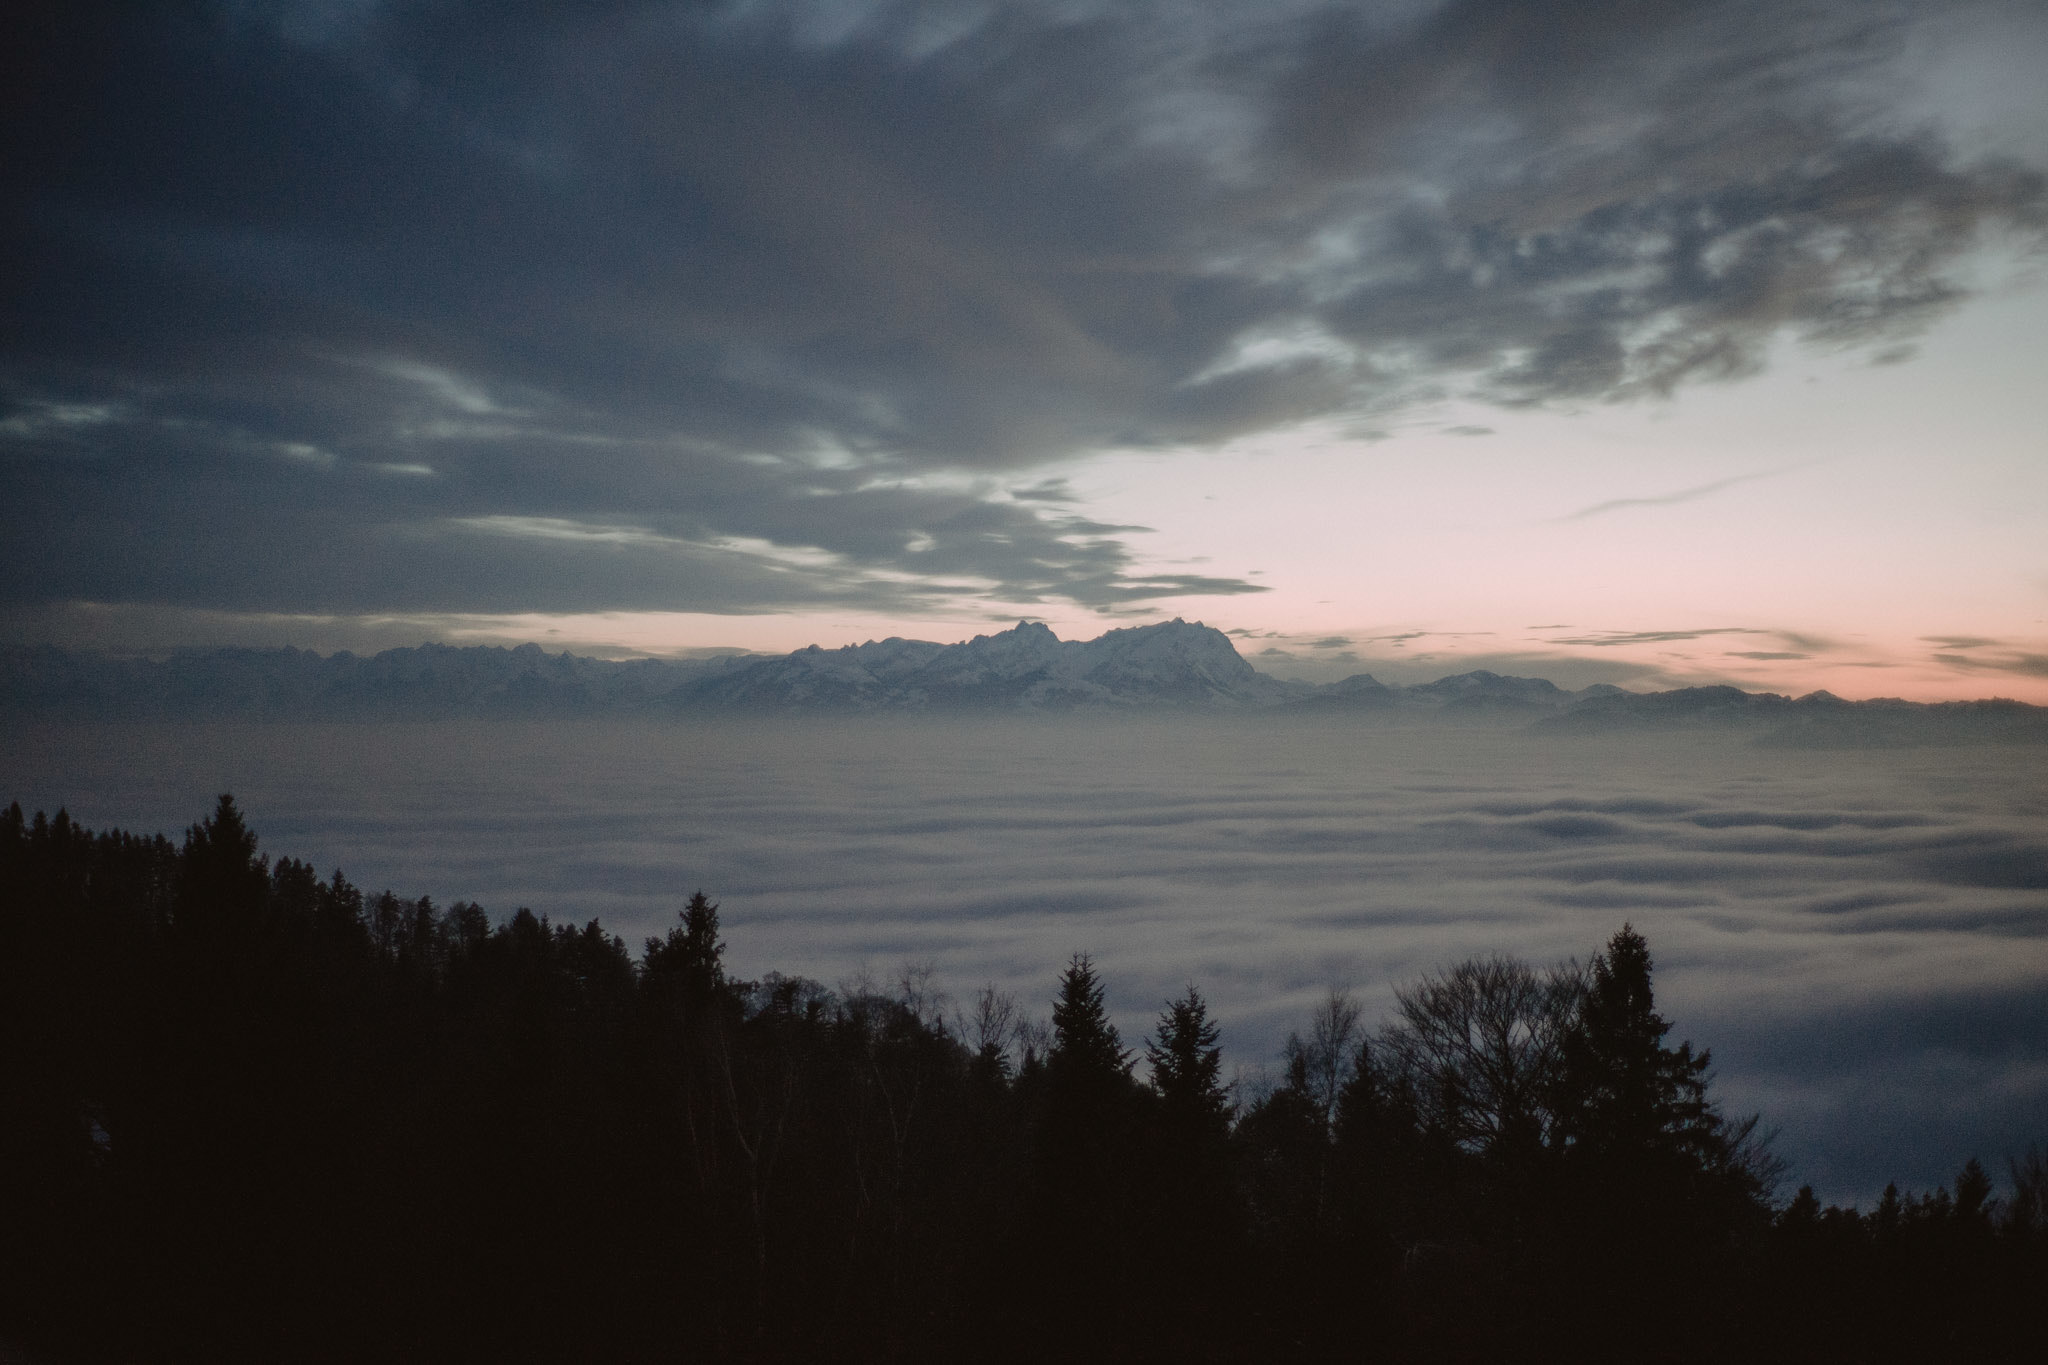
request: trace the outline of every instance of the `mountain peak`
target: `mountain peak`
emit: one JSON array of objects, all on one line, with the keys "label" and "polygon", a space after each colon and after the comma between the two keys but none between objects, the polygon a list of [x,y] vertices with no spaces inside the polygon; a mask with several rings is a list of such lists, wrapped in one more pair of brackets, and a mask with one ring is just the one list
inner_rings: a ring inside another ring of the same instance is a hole
[{"label": "mountain peak", "polygon": [[1021,639],[1039,639],[1058,642],[1058,637],[1044,622],[1024,620],[1020,619],[1014,627],[1007,631],[999,633],[996,638],[1009,637]]}]

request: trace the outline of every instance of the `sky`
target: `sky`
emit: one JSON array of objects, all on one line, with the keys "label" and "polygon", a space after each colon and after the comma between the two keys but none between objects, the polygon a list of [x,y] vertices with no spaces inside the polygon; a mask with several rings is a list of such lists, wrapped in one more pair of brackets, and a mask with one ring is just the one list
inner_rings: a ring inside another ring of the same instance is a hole
[{"label": "sky", "polygon": [[0,97],[0,642],[136,649],[231,643],[331,648],[531,640],[592,653],[778,650],[902,635],[949,641],[1030,617],[1070,637],[1177,615],[1231,630],[1252,662],[1279,675],[1420,680],[1473,667],[1641,687],[1722,681],[1792,693],[2048,699],[2048,10],[2030,0],[1616,0],[608,4],[189,3],[35,8],[11,20]]}]

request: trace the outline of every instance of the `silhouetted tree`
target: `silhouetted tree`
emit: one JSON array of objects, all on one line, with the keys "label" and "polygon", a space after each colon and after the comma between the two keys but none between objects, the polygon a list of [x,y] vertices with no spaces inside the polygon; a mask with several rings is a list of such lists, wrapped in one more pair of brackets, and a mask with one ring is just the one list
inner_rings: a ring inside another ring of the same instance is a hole
[{"label": "silhouetted tree", "polygon": [[669,975],[686,984],[694,995],[708,992],[724,985],[723,952],[725,945],[719,936],[718,907],[700,890],[693,893],[682,910],[678,912],[679,923],[669,930],[665,938],[648,938],[645,944],[644,967],[651,976]]},{"label": "silhouetted tree", "polygon": [[1565,1035],[1555,1093],[1557,1139],[1568,1155],[1584,1168],[1584,1174],[1636,1206],[1649,1199],[1687,1207],[1712,1228],[1726,1229],[1732,1220],[1759,1213],[1775,1172],[1755,1138],[1755,1120],[1728,1125],[1708,1098],[1710,1054],[1694,1052],[1689,1041],[1671,1049],[1663,1044],[1671,1026],[1655,1010],[1651,957],[1644,937],[1626,923],[1591,964],[1574,1022]]},{"label": "silhouetted tree", "polygon": [[1252,1205],[1255,1232],[1274,1252],[1304,1263],[1320,1254],[1327,1190],[1329,1131],[1316,1100],[1304,1056],[1298,1051],[1288,1058],[1284,1082],[1253,1100],[1233,1131]]},{"label": "silhouetted tree", "polygon": [[1721,1158],[1720,1125],[1706,1098],[1709,1055],[1693,1053],[1689,1041],[1672,1050],[1662,1043],[1671,1026],[1654,1009],[1648,942],[1626,924],[1593,959],[1574,1025],[1564,1035],[1558,1087],[1558,1135],[1565,1145],[1591,1157],[1608,1159],[1664,1156],[1706,1165]]},{"label": "silhouetted tree", "polygon": [[1220,1028],[1209,1019],[1206,1004],[1191,983],[1182,997],[1167,1004],[1160,1015],[1155,1036],[1145,1046],[1152,1073],[1152,1085],[1161,1098],[1169,1130],[1200,1138],[1221,1137],[1229,1124],[1231,1105],[1220,1081],[1221,1069]]},{"label": "silhouetted tree", "polygon": [[1052,1014],[1053,1037],[1047,1063],[1056,1077],[1068,1077],[1078,1084],[1094,1084],[1127,1075],[1132,1061],[1107,1013],[1103,988],[1086,954],[1075,954],[1061,978]]},{"label": "silhouetted tree", "polygon": [[1978,1159],[1972,1156],[1958,1174],[1955,1183],[1955,1215],[1958,1220],[1969,1224],[1989,1226],[1996,1212],[1992,1182]]},{"label": "silhouetted tree", "polygon": [[1133,1147],[1136,1088],[1129,1075],[1132,1060],[1106,1010],[1104,988],[1087,956],[1076,953],[1061,976],[1052,1011],[1052,1036],[1045,1064],[1040,1117],[1037,1125],[1028,1257],[1046,1266],[1048,1291],[1072,1320],[1095,1332],[1118,1332],[1124,1325],[1116,1318],[1117,1284],[1129,1280],[1136,1262],[1135,1196],[1138,1192]]},{"label": "silhouetted tree", "polygon": [[256,856],[257,841],[230,794],[221,794],[211,818],[188,829],[179,864],[175,922],[186,935],[210,943],[234,942],[245,944],[259,931],[269,885],[267,870]]},{"label": "silhouetted tree", "polygon": [[1411,1245],[1421,1232],[1428,1197],[1421,1126],[1409,1078],[1380,1064],[1375,1047],[1368,1039],[1359,1041],[1350,1074],[1338,1098],[1332,1142],[1339,1215],[1363,1257],[1384,1256],[1394,1245]]},{"label": "silhouetted tree", "polygon": [[1543,974],[1514,958],[1470,959],[1397,994],[1399,1020],[1385,1042],[1412,1088],[1423,1124],[1462,1149],[1512,1164],[1525,1163],[1541,1150],[1553,1125],[1552,1102],[1562,1064],[1564,1040],[1572,1025],[1582,987],[1579,973],[1568,965]]},{"label": "silhouetted tree", "polygon": [[987,1080],[1007,1080],[1012,1072],[1010,1050],[1021,1036],[1024,1022],[1013,998],[988,982],[976,995],[970,1012],[961,1024],[962,1034],[973,1051],[977,1073]]},{"label": "silhouetted tree", "polygon": [[2005,1228],[2016,1236],[2030,1237],[2048,1234],[2048,1155],[2039,1144],[2032,1144],[2024,1154],[2009,1159],[2008,1168],[2013,1187],[2013,1194],[2006,1207]]},{"label": "silhouetted tree", "polygon": [[1145,1045],[1154,1096],[1140,1162],[1148,1190],[1143,1240],[1147,1248],[1138,1265],[1137,1297],[1146,1335],[1166,1354],[1201,1354],[1216,1347],[1216,1334],[1208,1303],[1221,1265],[1239,1255],[1241,1219],[1232,1187],[1228,1133],[1234,1107],[1221,1082],[1220,1032],[1199,992],[1191,983],[1181,997],[1164,1005],[1153,1037]]},{"label": "silhouetted tree", "polygon": [[1335,1122],[1341,1094],[1350,1077],[1363,1042],[1360,1026],[1361,1010],[1348,991],[1332,988],[1311,1018],[1309,1036],[1305,1039],[1298,1033],[1290,1034],[1284,1052],[1289,1065],[1290,1083],[1298,1086],[1316,1109],[1326,1130]]}]

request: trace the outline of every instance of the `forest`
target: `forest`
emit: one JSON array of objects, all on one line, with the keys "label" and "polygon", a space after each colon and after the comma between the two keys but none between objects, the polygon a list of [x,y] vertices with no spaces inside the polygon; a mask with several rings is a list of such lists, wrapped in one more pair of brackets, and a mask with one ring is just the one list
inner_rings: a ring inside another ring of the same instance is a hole
[{"label": "forest", "polygon": [[601,926],[374,893],[288,857],[270,861],[227,796],[179,842],[6,809],[0,830],[0,1353],[47,1361],[324,1360],[1179,1360],[2038,1359],[2048,1282],[2048,1159],[2039,1148],[1962,1160],[1950,1186],[1886,1194],[1873,1210],[1823,1206],[1770,1156],[1767,1117],[1725,1115],[1712,1095],[1709,1052],[1673,1039],[1654,1002],[1651,945],[1625,924],[1582,965],[1475,957],[1408,984],[1379,1028],[1335,991],[1296,1031],[1266,1084],[1226,1085],[1219,1027],[1193,984],[1138,1039],[1119,1036],[1096,964],[1083,954],[1047,974],[1050,1020],[991,987],[952,1001],[926,971],[834,989],[796,975],[740,980],[725,963],[717,903],[679,893],[676,923],[636,952]]}]

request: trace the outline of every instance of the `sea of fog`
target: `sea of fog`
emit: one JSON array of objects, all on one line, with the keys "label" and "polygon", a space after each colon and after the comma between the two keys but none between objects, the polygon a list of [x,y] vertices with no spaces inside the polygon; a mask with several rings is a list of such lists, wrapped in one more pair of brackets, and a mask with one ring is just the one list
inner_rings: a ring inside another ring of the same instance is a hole
[{"label": "sea of fog", "polygon": [[1785,751],[1707,737],[1545,738],[1499,729],[1372,728],[1341,719],[1136,720],[178,725],[0,727],[0,800],[71,814],[92,826],[178,833],[232,790],[272,856],[298,856],[374,889],[479,901],[500,917],[523,905],[577,923],[594,916],[633,943],[664,929],[694,888],[719,900],[732,969],[887,983],[909,962],[929,963],[956,998],[992,981],[1044,1015],[1057,973],[1075,951],[1093,955],[1127,1042],[1147,1033],[1161,1003],[1193,981],[1213,1003],[1232,1063],[1253,1076],[1332,986],[1354,990],[1372,1020],[1392,1009],[1394,988],[1466,956],[1505,951],[1542,963],[1592,953],[1626,920],[1650,939],[1660,1006],[1680,1036],[1712,1048],[1725,1107],[1763,1113],[1796,1182],[1866,1205],[1887,1180],[1928,1189],[1974,1154],[2002,1177],[2006,1156],[2048,1136],[2048,752],[2023,748]]}]

